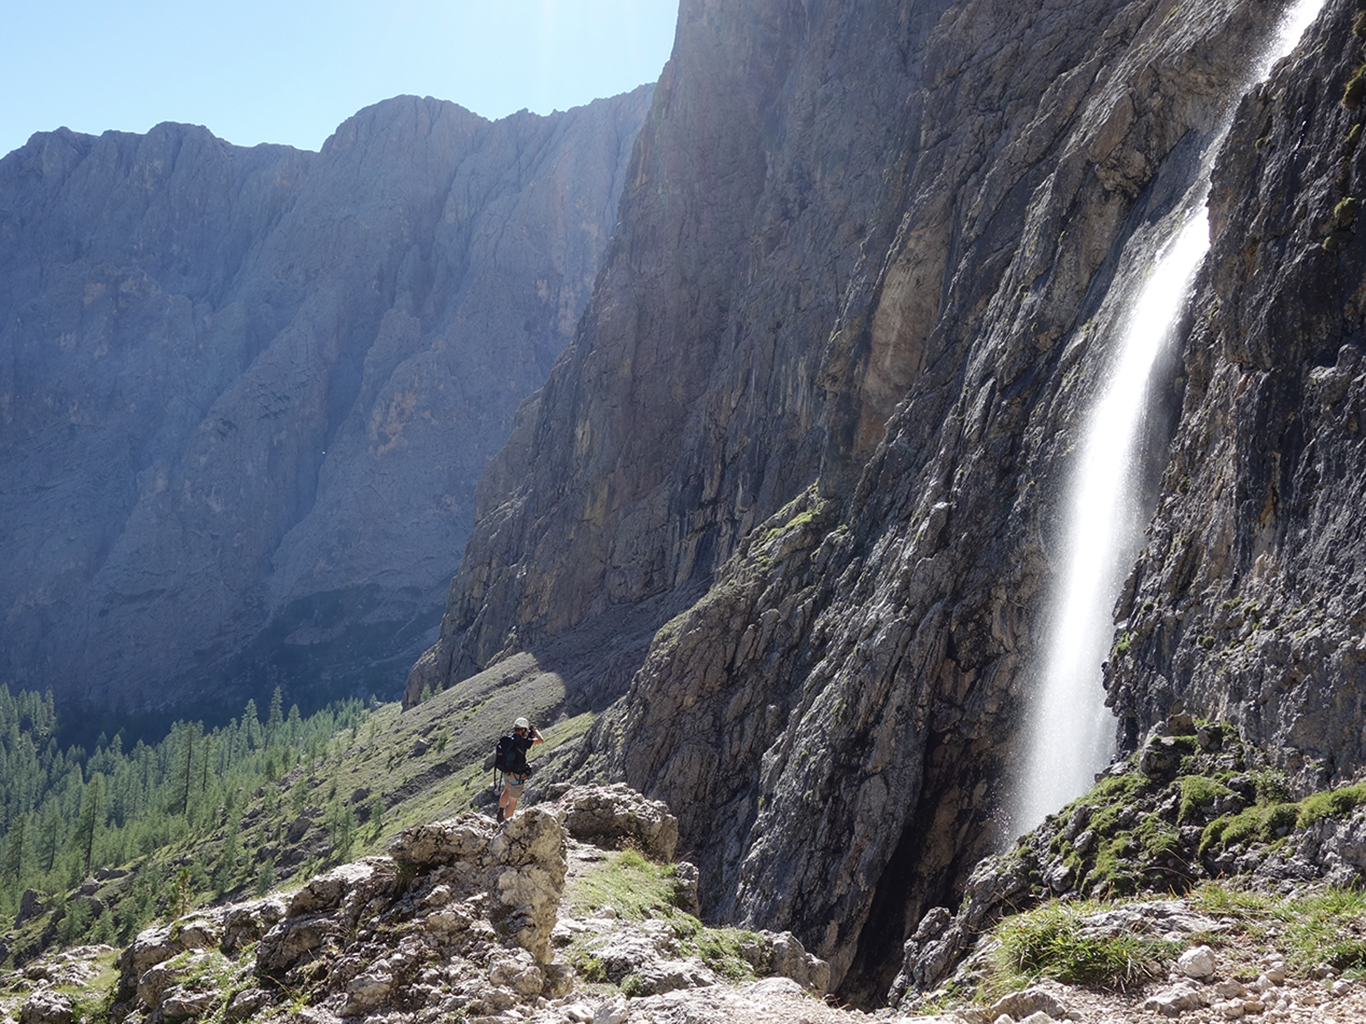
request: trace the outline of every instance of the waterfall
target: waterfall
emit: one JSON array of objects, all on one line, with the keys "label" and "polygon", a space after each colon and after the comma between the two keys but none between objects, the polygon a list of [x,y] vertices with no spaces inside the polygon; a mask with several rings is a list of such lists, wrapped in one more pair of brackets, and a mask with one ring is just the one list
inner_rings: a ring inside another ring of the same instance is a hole
[{"label": "waterfall", "polygon": [[[1183,202],[1174,234],[1158,249],[1146,278],[1123,316],[1125,321],[1107,379],[1086,421],[1071,482],[1064,536],[1066,563],[1054,586],[1042,663],[1026,725],[1026,757],[1011,816],[1015,832],[1023,832],[1086,791],[1114,753],[1114,724],[1105,707],[1100,667],[1108,655],[1114,629],[1112,609],[1126,575],[1141,546],[1144,515],[1135,477],[1136,444],[1145,411],[1149,374],[1187,300],[1191,284],[1210,244],[1205,204],[1209,189],[1209,162],[1223,141],[1226,126],[1206,148],[1206,166]],[[1261,82],[1279,59],[1291,52],[1326,0],[1297,0],[1284,15],[1273,40],[1248,73],[1249,83]]]}]

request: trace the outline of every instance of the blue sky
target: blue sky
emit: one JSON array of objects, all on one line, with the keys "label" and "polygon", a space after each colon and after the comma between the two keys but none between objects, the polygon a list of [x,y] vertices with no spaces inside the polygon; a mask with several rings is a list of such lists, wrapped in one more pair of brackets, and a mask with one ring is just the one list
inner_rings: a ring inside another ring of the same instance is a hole
[{"label": "blue sky", "polygon": [[492,119],[526,108],[538,113],[561,110],[656,80],[672,46],[678,0],[163,0],[0,0],[6,28],[0,41],[0,156],[22,145],[32,133],[64,126],[93,135],[111,129],[143,133],[162,120],[200,124],[238,146],[271,141],[316,150],[339,123],[360,108],[404,92],[454,101]]}]

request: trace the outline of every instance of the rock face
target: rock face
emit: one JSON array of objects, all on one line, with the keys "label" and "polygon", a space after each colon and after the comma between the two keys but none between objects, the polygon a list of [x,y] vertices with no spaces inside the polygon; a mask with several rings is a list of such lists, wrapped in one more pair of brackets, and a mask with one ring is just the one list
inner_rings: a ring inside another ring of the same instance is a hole
[{"label": "rock face", "polygon": [[1362,695],[1366,690],[1366,562],[1361,525],[1366,502],[1366,448],[1360,443],[1366,388],[1363,342],[1362,270],[1366,241],[1355,229],[1360,196],[1366,192],[1366,154],[1361,151],[1363,38],[1349,5],[1334,3],[1304,42],[1306,69],[1284,69],[1243,101],[1216,172],[1211,207],[1213,248],[1193,304],[1195,320],[1183,351],[1185,385],[1180,417],[1148,542],[1116,611],[1124,647],[1112,660],[1106,684],[1129,748],[1175,708],[1231,719],[1248,740],[1271,749],[1298,789],[1315,788],[1350,777],[1366,764]]},{"label": "rock face", "polygon": [[131,710],[240,705],[278,683],[303,704],[349,692],[392,692],[432,629],[472,520],[475,486],[487,460],[508,437],[518,403],[540,385],[574,328],[612,233],[625,166],[652,92],[646,88],[548,118],[522,113],[493,124],[450,103],[404,96],[365,109],[342,125],[318,154],[271,146],[236,148],[195,127],[163,123],[146,135],[43,133],[0,161],[0,542],[6,554],[0,573],[0,675],[14,687],[53,688],[60,702]]},{"label": "rock face", "polygon": [[[882,1000],[924,912],[961,892],[975,859],[1005,838],[1001,819],[1062,526],[1062,492],[1083,415],[1107,369],[1126,302],[1225,116],[1234,116],[1211,196],[1215,245],[1178,336],[1182,364],[1158,368],[1143,476],[1164,493],[1149,546],[1119,610],[1132,635],[1108,682],[1131,744],[1183,700],[1197,714],[1223,712],[1286,760],[1341,774],[1360,766],[1360,448],[1360,250],[1354,231],[1361,51],[1351,0],[1331,0],[1304,43],[1250,99],[1237,103],[1247,63],[1269,37],[1280,5],[1132,2],[782,5],[684,0],[676,48],[631,166],[619,232],[575,340],[485,480],[471,543],[452,588],[440,639],[410,675],[408,700],[518,650],[553,647],[642,615],[651,626],[609,673],[622,698],[594,729],[581,773],[625,780],[679,815],[679,848],[698,863],[703,913],[746,925],[789,929],[832,966],[836,990],[859,1003]],[[1253,629],[1249,601],[1295,624],[1230,653]]]}]

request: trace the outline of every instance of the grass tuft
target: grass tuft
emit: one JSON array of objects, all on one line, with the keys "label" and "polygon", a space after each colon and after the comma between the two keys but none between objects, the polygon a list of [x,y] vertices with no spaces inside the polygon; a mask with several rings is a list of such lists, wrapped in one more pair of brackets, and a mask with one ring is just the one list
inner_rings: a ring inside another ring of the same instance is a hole
[{"label": "grass tuft", "polygon": [[1003,991],[1029,984],[1043,978],[1102,990],[1127,991],[1163,974],[1166,964],[1180,952],[1179,944],[1135,935],[1106,936],[1083,933],[1079,920],[1097,907],[1093,904],[1062,904],[1054,900],[1034,910],[1007,919],[996,929],[999,943],[994,952],[992,990]]}]

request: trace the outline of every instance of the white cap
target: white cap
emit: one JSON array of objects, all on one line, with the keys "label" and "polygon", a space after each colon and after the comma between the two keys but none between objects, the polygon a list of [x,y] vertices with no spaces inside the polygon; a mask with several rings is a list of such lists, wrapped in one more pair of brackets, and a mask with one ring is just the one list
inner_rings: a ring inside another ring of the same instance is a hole
[{"label": "white cap", "polygon": [[530,729],[530,724],[527,718],[523,717],[518,717],[514,724],[514,728],[519,729]]}]

